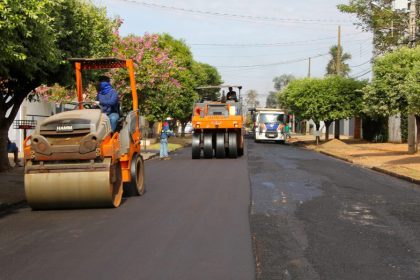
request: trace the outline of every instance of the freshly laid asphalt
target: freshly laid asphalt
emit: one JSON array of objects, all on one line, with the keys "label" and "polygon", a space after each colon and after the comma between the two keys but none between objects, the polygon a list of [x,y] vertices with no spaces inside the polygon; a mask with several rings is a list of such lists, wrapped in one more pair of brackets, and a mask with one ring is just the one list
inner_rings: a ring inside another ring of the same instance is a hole
[{"label": "freshly laid asphalt", "polygon": [[268,143],[255,143],[249,139],[246,156],[236,159],[191,160],[189,147],[176,153],[170,161],[153,160],[146,162],[146,175],[147,193],[142,197],[127,198],[118,209],[100,209],[45,211],[32,211],[26,207],[0,213],[0,279],[252,279],[317,280],[420,279],[420,187],[374,171],[358,167],[318,153],[291,146]]},{"label": "freshly laid asphalt", "polygon": [[294,147],[269,143],[259,144],[248,141],[249,174],[251,182],[252,202],[250,218],[256,256],[256,269],[257,279],[326,279],[353,280],[420,279],[420,186],[365,169],[310,151]]},{"label": "freshly laid asphalt", "polygon": [[33,211],[26,207],[0,213],[0,279],[181,279],[255,279],[255,273],[249,222],[250,190],[246,158],[218,160],[191,160],[191,149],[184,149],[174,155],[172,160],[168,161],[153,160],[146,162],[146,181],[147,193],[142,197],[129,197],[118,209],[101,209],[42,211]]}]

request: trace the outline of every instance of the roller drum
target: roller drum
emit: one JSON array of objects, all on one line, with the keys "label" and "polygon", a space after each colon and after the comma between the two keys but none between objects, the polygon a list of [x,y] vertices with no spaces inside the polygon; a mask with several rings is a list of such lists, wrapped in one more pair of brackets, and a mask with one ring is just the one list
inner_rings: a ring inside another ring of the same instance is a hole
[{"label": "roller drum", "polygon": [[40,172],[27,172],[25,175],[25,191],[28,204],[34,209],[84,208],[109,207],[117,207],[120,205],[123,191],[122,184],[121,168],[119,163],[114,165],[106,164],[104,170],[72,170],[67,168],[60,170],[58,166],[51,170]]}]

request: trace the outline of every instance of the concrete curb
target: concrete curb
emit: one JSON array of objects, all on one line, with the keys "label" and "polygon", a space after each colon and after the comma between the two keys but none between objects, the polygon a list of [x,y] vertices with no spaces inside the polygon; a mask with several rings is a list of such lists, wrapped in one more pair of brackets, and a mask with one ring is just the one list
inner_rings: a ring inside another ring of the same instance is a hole
[{"label": "concrete curb", "polygon": [[336,158],[337,159],[341,160],[354,164],[354,162],[352,160],[345,157],[340,156],[326,151],[317,150],[313,150],[325,155]]},{"label": "concrete curb", "polygon": [[320,153],[340,160],[345,161],[364,168],[370,169],[374,171],[382,173],[393,177],[407,181],[411,183],[417,184],[420,185],[420,180],[404,175],[391,171],[375,166],[371,167],[356,163],[353,160],[325,151],[316,150],[308,149],[309,150],[315,151]]},{"label": "concrete curb", "polygon": [[420,180],[404,175],[396,173],[395,172],[380,168],[381,167],[371,167],[372,170],[386,174],[403,180],[416,184],[420,185]]}]

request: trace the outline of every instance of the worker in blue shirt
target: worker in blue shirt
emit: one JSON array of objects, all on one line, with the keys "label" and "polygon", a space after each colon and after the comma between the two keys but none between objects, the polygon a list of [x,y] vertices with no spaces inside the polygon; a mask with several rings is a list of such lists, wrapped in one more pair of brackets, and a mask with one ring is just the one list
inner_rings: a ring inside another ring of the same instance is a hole
[{"label": "worker in blue shirt", "polygon": [[115,132],[117,127],[119,116],[119,97],[117,93],[113,87],[112,87],[110,82],[110,78],[106,76],[101,76],[99,79],[98,89],[98,93],[96,99],[99,103],[102,109],[102,112],[108,116],[110,120],[112,131]]}]

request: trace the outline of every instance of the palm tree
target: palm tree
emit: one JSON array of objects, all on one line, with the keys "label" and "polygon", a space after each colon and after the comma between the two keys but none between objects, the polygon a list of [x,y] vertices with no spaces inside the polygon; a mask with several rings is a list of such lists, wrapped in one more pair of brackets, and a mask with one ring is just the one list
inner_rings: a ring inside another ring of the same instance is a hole
[{"label": "palm tree", "polygon": [[[335,45],[330,48],[329,54],[331,55],[331,58],[326,68],[327,75],[337,75],[337,55],[338,47],[339,46]],[[350,69],[349,65],[345,62],[350,59],[351,59],[351,54],[343,52],[343,49],[340,45],[340,52],[341,56],[340,65],[340,76],[348,76]]]}]

